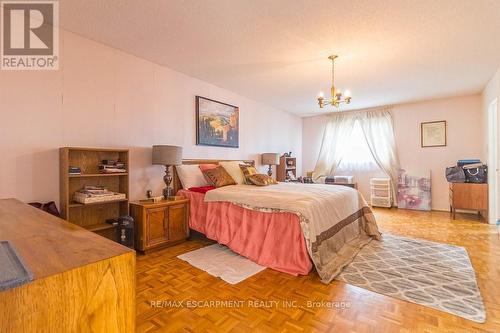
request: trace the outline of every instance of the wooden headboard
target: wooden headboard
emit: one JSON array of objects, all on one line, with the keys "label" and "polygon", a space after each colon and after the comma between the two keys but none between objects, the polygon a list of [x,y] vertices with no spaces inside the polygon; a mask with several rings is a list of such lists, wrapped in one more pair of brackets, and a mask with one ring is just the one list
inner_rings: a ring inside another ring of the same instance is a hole
[{"label": "wooden headboard", "polygon": [[[183,165],[204,164],[219,164],[219,162],[241,161],[249,165],[255,166],[255,161],[253,160],[243,160],[239,159],[235,160],[227,160],[205,159],[183,159],[182,162]],[[182,190],[182,185],[179,178],[175,166],[173,169],[173,183],[172,181],[174,193],[177,193],[181,188]]]}]

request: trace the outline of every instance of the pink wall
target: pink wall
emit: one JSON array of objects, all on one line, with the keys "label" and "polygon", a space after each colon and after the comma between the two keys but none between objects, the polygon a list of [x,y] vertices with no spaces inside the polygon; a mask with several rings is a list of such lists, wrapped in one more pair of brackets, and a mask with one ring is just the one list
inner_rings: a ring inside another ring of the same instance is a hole
[{"label": "pink wall", "polygon": [[[483,122],[481,108],[481,95],[471,95],[405,104],[395,105],[393,111],[396,140],[401,166],[407,169],[430,169],[432,181],[432,208],[438,210],[448,210],[448,184],[444,176],[445,168],[454,164],[458,159],[467,158],[480,158],[485,161],[484,149]],[[303,119],[303,171],[313,170],[317,159],[321,142],[324,123],[327,116],[317,116]],[[447,139],[448,143],[446,147],[424,148],[420,147],[420,122],[447,120]],[[362,192],[369,201],[369,178],[380,175],[379,170],[356,175]]]},{"label": "pink wall", "polygon": [[[146,189],[153,189],[157,194],[161,193],[163,168],[151,165],[151,145],[156,144],[174,144],[184,146],[184,158],[256,159],[259,164],[258,154],[264,152],[280,152],[291,151],[300,157],[302,120],[298,117],[261,104],[210,84],[67,32],[61,31],[61,66],[59,71],[0,71],[0,110],[1,114],[0,141],[0,198],[16,197],[24,201],[58,201],[58,147],[66,146],[131,147],[131,199],[143,198]],[[232,104],[240,107],[240,149],[195,146],[195,95],[200,95]]]}]

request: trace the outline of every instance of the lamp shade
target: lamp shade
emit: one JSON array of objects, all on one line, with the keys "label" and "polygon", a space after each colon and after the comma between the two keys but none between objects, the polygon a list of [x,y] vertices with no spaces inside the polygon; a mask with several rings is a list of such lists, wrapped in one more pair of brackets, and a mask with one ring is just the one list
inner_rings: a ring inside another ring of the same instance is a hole
[{"label": "lamp shade", "polygon": [[263,165],[279,165],[280,163],[280,157],[278,153],[265,153],[261,154],[261,161]]},{"label": "lamp shade", "polygon": [[164,165],[178,165],[182,163],[182,147],[177,146],[163,145],[153,145],[152,162],[153,164]]}]

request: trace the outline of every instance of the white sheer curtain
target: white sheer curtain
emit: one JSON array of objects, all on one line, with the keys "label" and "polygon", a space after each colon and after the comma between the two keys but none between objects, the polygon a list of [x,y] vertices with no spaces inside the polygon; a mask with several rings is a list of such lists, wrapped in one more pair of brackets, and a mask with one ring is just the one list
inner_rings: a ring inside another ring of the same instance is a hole
[{"label": "white sheer curtain", "polygon": [[391,178],[392,184],[392,197],[394,201],[396,198],[398,178],[398,171],[400,167],[394,132],[392,115],[389,108],[372,111],[371,110],[359,113],[358,118],[364,134],[367,143],[374,159],[377,164],[384,173]]},{"label": "white sheer curtain", "polygon": [[391,178],[392,182],[393,200],[396,194],[397,170],[400,168],[395,141],[392,116],[389,108],[355,112],[349,113],[335,113],[331,115],[325,128],[322,145],[320,151],[319,157],[314,171],[313,177],[316,182],[323,182],[326,177],[333,176],[342,160],[346,155],[346,149],[352,146],[351,136],[354,129],[360,127],[364,138],[374,161],[387,176]]},{"label": "white sheer curtain", "polygon": [[313,174],[313,178],[315,182],[323,182],[326,177],[334,174],[343,157],[354,126],[355,119],[345,114],[339,113],[335,113],[330,116],[325,128],[320,152]]}]

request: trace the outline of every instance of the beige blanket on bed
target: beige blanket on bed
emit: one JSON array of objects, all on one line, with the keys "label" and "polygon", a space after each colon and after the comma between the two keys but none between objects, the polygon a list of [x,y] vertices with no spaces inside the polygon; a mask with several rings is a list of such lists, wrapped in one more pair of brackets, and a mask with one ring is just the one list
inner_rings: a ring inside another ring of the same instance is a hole
[{"label": "beige blanket on bed", "polygon": [[292,212],[298,215],[301,222],[301,226],[311,258],[323,282],[328,283],[352,260],[362,247],[368,243],[372,238],[381,239],[373,214],[361,194],[356,190],[348,187],[335,185],[287,183],[278,183],[280,184],[262,187],[247,185],[238,185],[228,186],[208,191],[205,197],[206,202],[222,201],[229,202],[251,209],[263,211],[270,210]]}]

